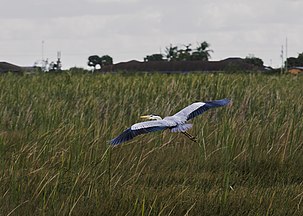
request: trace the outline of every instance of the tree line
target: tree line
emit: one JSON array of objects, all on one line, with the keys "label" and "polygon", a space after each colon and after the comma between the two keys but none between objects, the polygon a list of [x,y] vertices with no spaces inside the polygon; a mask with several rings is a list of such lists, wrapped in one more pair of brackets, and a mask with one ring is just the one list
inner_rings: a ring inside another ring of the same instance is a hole
[{"label": "tree line", "polygon": [[191,44],[186,45],[182,45],[185,47],[181,48],[177,47],[179,46],[175,46],[171,45],[165,48],[165,54],[157,54],[147,55],[144,59],[145,62],[154,61],[191,61],[195,60],[208,61],[211,57],[210,53],[214,51],[210,49],[210,45],[208,42],[204,41],[201,43],[199,43],[197,47],[193,49],[191,48]]},{"label": "tree line", "polygon": [[288,67],[290,67],[303,66],[303,52],[301,53],[299,53],[297,57],[291,57],[287,58],[286,63],[285,61],[285,65],[287,64]]},{"label": "tree line", "polygon": [[[179,48],[178,46],[174,46],[171,44],[167,47],[165,49],[165,54],[160,54],[160,53],[148,55],[144,58],[144,62],[157,61],[188,61],[195,60],[208,61],[211,57],[210,53],[214,51],[210,49],[210,45],[208,42],[204,41],[200,43],[199,43],[197,47],[193,49],[191,48],[192,44],[184,45],[184,48]],[[113,59],[110,55],[105,55],[101,57],[97,55],[92,55],[88,57],[88,66],[93,67],[96,69],[102,68],[104,66],[113,64]]]},{"label": "tree line", "polygon": [[[170,62],[175,61],[209,61],[211,55],[214,51],[210,48],[210,44],[206,41],[198,43],[196,47],[192,49],[192,44],[183,45],[181,48],[177,46],[170,44],[169,46],[165,47],[164,54],[160,53],[151,54],[144,57],[144,62],[161,61],[166,61]],[[97,55],[92,55],[88,57],[88,66],[92,67],[95,69],[99,69],[104,66],[113,64],[113,58],[108,55],[104,55],[100,57]],[[289,66],[287,67],[303,66],[303,52],[298,54],[298,57],[290,57],[284,62]],[[263,60],[253,55],[249,55],[244,59],[247,63],[259,66],[263,66],[264,64]]]}]

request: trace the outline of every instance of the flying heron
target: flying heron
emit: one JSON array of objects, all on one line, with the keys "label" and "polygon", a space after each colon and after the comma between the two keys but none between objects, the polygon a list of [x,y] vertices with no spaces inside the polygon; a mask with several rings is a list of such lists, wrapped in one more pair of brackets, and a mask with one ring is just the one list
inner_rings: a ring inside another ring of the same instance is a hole
[{"label": "flying heron", "polygon": [[130,140],[139,135],[151,132],[163,130],[168,129],[172,132],[180,132],[187,136],[190,139],[195,142],[197,142],[196,138],[185,131],[188,131],[193,125],[186,122],[211,108],[219,107],[227,105],[231,101],[225,97],[225,99],[209,101],[205,102],[196,102],[184,108],[172,116],[168,116],[163,119],[159,116],[155,115],[148,115],[142,116],[139,118],[151,120],[153,121],[146,121],[134,124],[123,132],[118,136],[109,142],[114,146]]}]

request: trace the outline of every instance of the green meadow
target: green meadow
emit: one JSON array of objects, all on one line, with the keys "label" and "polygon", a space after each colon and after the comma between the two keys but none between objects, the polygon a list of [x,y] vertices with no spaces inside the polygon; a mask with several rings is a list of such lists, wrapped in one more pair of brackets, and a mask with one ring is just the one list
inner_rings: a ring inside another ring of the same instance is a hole
[{"label": "green meadow", "polygon": [[[60,74],[22,75],[5,74],[0,76],[0,215],[200,215],[303,215],[303,77],[286,75],[238,74],[204,74],[200,73],[182,74],[122,74],[78,74],[64,73]],[[213,100],[228,98],[233,100],[229,106],[212,109],[192,120],[194,126],[189,132],[197,137],[199,143],[194,143],[181,134],[164,131],[139,136],[132,140],[114,148],[110,147],[108,141],[136,122],[140,121],[139,116],[144,114],[171,115],[193,102]]]}]

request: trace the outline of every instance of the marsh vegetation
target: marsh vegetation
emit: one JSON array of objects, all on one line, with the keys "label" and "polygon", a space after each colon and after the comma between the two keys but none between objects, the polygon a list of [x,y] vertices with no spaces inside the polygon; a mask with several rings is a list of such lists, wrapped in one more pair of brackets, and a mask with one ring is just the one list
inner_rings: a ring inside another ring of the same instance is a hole
[{"label": "marsh vegetation", "polygon": [[[0,209],[1,215],[259,215],[303,215],[302,201],[303,197],[303,132],[303,99],[302,88],[303,77],[283,76],[269,76],[258,74],[194,74],[140,74],[94,74],[51,74],[28,76],[16,76],[9,74],[0,76]],[[171,115],[193,102],[225,98],[232,98],[232,105],[211,110],[193,120],[194,126],[190,133],[198,137],[198,143],[192,142],[182,135],[164,131],[137,137],[131,141],[115,148],[109,148],[108,141],[139,120],[139,115],[154,113],[162,116]]]}]

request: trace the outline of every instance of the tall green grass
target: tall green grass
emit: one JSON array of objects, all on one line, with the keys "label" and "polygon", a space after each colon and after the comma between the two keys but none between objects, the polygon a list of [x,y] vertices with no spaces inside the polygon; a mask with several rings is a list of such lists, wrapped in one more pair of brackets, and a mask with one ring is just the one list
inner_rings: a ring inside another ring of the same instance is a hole
[{"label": "tall green grass", "polygon": [[[303,215],[303,170],[301,166],[303,162],[302,150],[303,142],[303,93],[303,77],[283,76],[269,76],[258,74],[176,74],[172,75],[160,74],[122,74],[74,75],[66,73],[58,75],[54,74],[15,76],[11,74],[0,76],[0,215]],[[152,113],[164,116],[173,114],[193,102],[225,98],[232,98],[232,105],[211,110],[193,120],[194,126],[190,133],[198,137],[198,143],[193,143],[184,136],[166,131],[140,136],[116,148],[109,148],[108,141],[139,120],[138,116]]]}]

